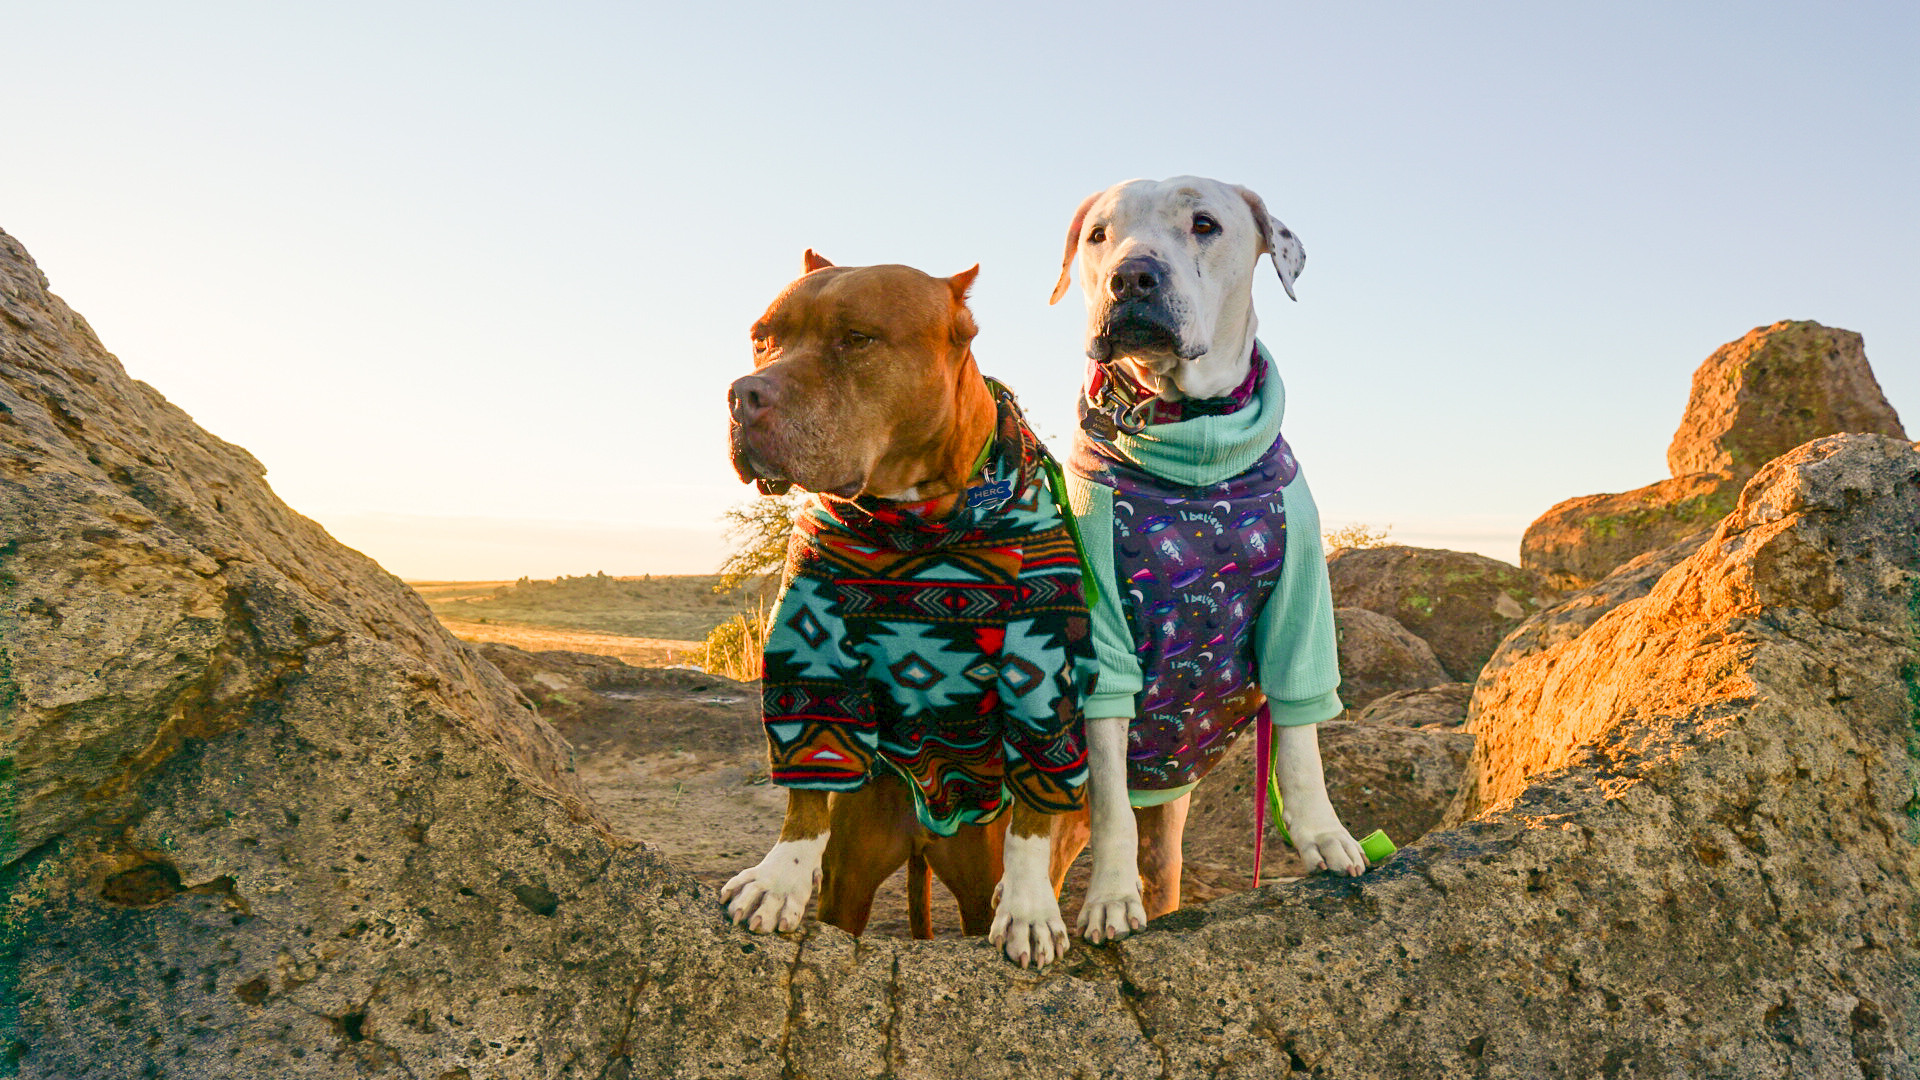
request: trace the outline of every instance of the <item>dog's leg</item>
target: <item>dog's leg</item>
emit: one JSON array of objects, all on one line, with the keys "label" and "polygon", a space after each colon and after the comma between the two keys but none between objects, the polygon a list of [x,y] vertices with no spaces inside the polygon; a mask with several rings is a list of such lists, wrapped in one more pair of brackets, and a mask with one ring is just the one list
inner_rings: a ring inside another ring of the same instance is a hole
[{"label": "dog's leg", "polygon": [[1051,850],[1049,859],[1050,881],[1056,896],[1063,895],[1065,880],[1073,862],[1087,845],[1091,835],[1089,810],[1084,806],[1078,810],[1059,815],[1053,827]]},{"label": "dog's leg", "polygon": [[[1086,719],[1089,762],[1089,819],[1093,857],[1092,875],[1076,927],[1083,938],[1094,943],[1116,940],[1144,927],[1149,916],[1142,902],[1135,819],[1127,798],[1125,751],[1129,721],[1128,717]],[[1069,857],[1057,870],[1064,878]]]},{"label": "dog's leg", "polygon": [[1183,837],[1191,796],[1190,792],[1168,802],[1135,810],[1139,832],[1139,865],[1144,884],[1143,902],[1147,918],[1157,918],[1180,907]]},{"label": "dog's leg", "polygon": [[720,892],[731,921],[757,933],[797,930],[814,888],[820,880],[822,855],[828,839],[829,823],[828,793],[822,791],[791,789],[780,838],[761,863],[734,876]]},{"label": "dog's leg", "polygon": [[1051,890],[1048,861],[1052,845],[1051,827],[1058,815],[1043,814],[1016,802],[1006,839],[1001,880],[994,893],[995,914],[988,941],[1003,946],[1007,957],[1026,968],[1030,960],[1036,966],[1044,966],[1068,951],[1068,937],[1056,897]]},{"label": "dog's leg", "polygon": [[1275,727],[1276,773],[1283,803],[1283,819],[1297,851],[1309,870],[1324,869],[1336,874],[1359,876],[1369,864],[1357,841],[1341,823],[1327,794],[1317,739],[1317,724],[1306,725]]},{"label": "dog's leg", "polygon": [[915,834],[919,831],[909,792],[897,777],[880,773],[858,790],[834,795],[831,803],[829,835],[820,882],[819,919],[858,937],[870,919],[874,895],[881,884],[909,859]]},{"label": "dog's leg", "polygon": [[932,873],[924,851],[914,851],[909,857],[907,864],[907,896],[910,937],[917,940],[931,940],[934,936],[931,913],[931,894]]},{"label": "dog's leg", "polygon": [[992,926],[996,887],[1003,870],[1007,815],[988,825],[962,827],[953,837],[934,839],[925,849],[926,858],[934,872],[956,899],[964,934],[974,936],[987,934]]}]

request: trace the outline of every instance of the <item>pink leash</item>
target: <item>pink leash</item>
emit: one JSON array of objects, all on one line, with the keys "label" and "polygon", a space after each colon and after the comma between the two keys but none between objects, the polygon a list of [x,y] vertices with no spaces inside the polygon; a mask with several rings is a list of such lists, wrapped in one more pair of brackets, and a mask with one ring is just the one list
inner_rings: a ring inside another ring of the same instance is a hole
[{"label": "pink leash", "polygon": [[1272,721],[1269,706],[1263,702],[1256,715],[1256,772],[1255,809],[1256,829],[1252,888],[1259,888],[1263,855],[1271,765]]}]

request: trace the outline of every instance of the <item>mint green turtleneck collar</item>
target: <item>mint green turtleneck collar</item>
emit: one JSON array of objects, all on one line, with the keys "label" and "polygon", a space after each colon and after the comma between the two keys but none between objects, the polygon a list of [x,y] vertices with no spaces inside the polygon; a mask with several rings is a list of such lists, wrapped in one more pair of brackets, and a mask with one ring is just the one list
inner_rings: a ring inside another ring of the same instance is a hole
[{"label": "mint green turtleneck collar", "polygon": [[1120,434],[1102,450],[1149,473],[1179,483],[1195,486],[1208,486],[1246,471],[1270,448],[1280,432],[1285,405],[1285,389],[1265,346],[1255,341],[1255,360],[1267,367],[1258,395],[1247,406],[1227,415],[1203,416],[1169,424],[1150,425],[1136,435]]}]

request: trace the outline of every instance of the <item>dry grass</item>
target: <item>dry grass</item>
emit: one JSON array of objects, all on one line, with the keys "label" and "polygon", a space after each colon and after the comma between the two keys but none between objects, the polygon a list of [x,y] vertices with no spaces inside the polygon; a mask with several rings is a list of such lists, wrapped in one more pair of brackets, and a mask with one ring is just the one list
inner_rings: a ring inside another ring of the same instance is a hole
[{"label": "dry grass", "polygon": [[515,582],[409,582],[443,621],[479,625],[503,624],[646,639],[699,642],[738,612],[764,599],[764,582],[716,593],[717,575],[649,575],[638,577],[615,577],[597,574],[538,581],[523,578]]},{"label": "dry grass", "polygon": [[476,623],[442,617],[440,622],[459,639],[473,643],[492,642],[509,645],[531,652],[562,650],[614,657],[634,666],[656,667],[703,664],[708,646],[700,641],[634,637],[557,628],[503,623]]}]

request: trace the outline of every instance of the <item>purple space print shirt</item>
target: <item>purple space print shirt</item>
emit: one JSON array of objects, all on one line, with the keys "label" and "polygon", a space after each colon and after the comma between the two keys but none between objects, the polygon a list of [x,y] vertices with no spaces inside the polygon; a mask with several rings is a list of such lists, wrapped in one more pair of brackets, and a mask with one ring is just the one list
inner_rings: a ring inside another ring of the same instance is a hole
[{"label": "purple space print shirt", "polygon": [[1287,542],[1283,492],[1299,468],[1282,436],[1246,471],[1218,483],[1197,488],[1157,477],[1113,456],[1104,444],[1083,434],[1075,443],[1074,471],[1113,490],[1113,548],[1120,599],[1142,671],[1143,685],[1129,731],[1128,786],[1136,790],[1167,790],[1197,781],[1217,763],[1265,703],[1256,668],[1255,625],[1281,574]]}]

